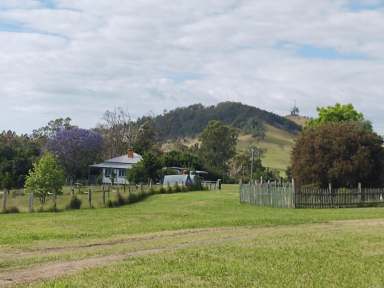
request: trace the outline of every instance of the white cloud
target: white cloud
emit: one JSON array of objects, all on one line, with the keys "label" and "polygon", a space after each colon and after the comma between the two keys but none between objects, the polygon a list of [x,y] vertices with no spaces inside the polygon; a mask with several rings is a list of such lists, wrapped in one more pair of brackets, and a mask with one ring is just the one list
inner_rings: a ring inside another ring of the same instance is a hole
[{"label": "white cloud", "polygon": [[[332,104],[336,102],[352,102],[373,120],[380,131],[384,132],[383,98],[384,84],[381,78],[384,73],[383,49],[384,13],[382,9],[353,11],[347,9],[349,1],[343,0],[306,1],[302,0],[279,1],[225,0],[182,0],[178,1],[160,0],[123,1],[119,0],[56,0],[56,9],[48,9],[38,1],[1,1],[0,9],[0,48],[0,95],[2,102],[2,111],[0,115],[0,129],[13,129],[28,132],[55,117],[70,115],[79,125],[91,127],[99,120],[103,111],[120,105],[129,108],[132,114],[139,116],[150,111],[158,112],[178,106],[201,102],[209,104],[225,100],[240,101],[285,114],[296,99],[305,113],[313,113],[316,106]],[[295,52],[295,47],[300,45],[327,48],[343,53],[359,53],[367,59],[356,60],[303,58]],[[19,28],[9,32],[1,23],[12,23]]]}]

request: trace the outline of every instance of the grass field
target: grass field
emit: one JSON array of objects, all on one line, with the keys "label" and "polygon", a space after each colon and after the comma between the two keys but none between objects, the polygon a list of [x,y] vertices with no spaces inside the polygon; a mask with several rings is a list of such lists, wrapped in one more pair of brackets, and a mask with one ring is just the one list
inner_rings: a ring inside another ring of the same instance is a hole
[{"label": "grass field", "polygon": [[243,287],[384,287],[384,208],[319,210],[303,210],[260,208],[239,204],[238,186],[226,186],[221,192],[196,192],[154,196],[141,203],[114,209],[94,209],[56,213],[0,215],[1,230],[0,237],[0,286],[15,285],[24,287]]}]

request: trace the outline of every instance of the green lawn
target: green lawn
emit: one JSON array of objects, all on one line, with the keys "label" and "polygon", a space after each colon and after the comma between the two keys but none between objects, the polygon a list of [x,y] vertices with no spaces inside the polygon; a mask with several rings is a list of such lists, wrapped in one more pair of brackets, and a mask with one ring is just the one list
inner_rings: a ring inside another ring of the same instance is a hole
[{"label": "green lawn", "polygon": [[[1,230],[0,237],[0,287],[2,276],[19,269],[31,269],[39,265],[48,265],[91,258],[126,254],[131,256],[111,262],[111,266],[100,268],[90,265],[91,269],[55,280],[30,284],[34,287],[290,287],[384,287],[384,220],[361,221],[364,219],[384,219],[384,208],[319,210],[303,210],[260,208],[239,204],[238,186],[226,186],[221,192],[196,192],[154,196],[141,203],[114,209],[93,209],[55,213],[0,215]],[[353,220],[359,220],[352,222],[332,222],[336,220]],[[144,254],[133,257],[129,253],[139,252]]]}]

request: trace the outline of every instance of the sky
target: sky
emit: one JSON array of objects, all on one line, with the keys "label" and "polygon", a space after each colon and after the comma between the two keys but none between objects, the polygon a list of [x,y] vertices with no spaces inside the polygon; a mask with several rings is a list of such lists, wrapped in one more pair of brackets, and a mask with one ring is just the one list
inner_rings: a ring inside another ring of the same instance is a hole
[{"label": "sky", "polygon": [[178,107],[198,103],[210,105],[223,101],[238,101],[283,115],[287,114],[296,101],[303,115],[316,116],[316,107],[344,103],[352,103],[371,120],[379,134],[384,132],[384,0],[279,0],[90,0],[0,0],[0,130],[13,130],[19,133],[27,133],[46,124],[51,119],[70,116],[75,124],[85,128],[94,127],[101,119],[104,112],[122,106],[134,117],[158,113]]}]

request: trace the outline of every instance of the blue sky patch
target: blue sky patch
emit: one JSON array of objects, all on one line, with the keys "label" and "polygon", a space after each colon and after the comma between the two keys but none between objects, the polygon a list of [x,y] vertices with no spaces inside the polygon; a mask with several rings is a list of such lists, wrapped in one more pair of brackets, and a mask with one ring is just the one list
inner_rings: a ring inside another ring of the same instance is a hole
[{"label": "blue sky patch", "polygon": [[287,50],[293,53],[302,58],[312,59],[335,60],[364,60],[368,59],[368,56],[362,53],[352,52],[343,52],[331,47],[322,47],[309,44],[300,44],[285,42],[281,42],[274,46],[276,49],[283,50]]},{"label": "blue sky patch", "polygon": [[176,83],[182,83],[186,81],[203,79],[202,78],[202,75],[198,74],[200,73],[188,72],[176,72],[178,73],[173,73],[169,75],[167,77]]},{"label": "blue sky patch", "polygon": [[51,9],[57,8],[56,7],[56,5],[55,0],[40,0],[40,1],[44,7]]},{"label": "blue sky patch", "polygon": [[375,0],[367,1],[355,0],[351,0],[347,6],[348,10],[350,10],[356,12],[367,10],[371,10],[384,9],[384,0]]},{"label": "blue sky patch", "polygon": [[7,22],[9,21],[4,22],[0,21],[0,31],[11,32],[22,32],[24,31],[23,26],[24,25],[18,22]]},{"label": "blue sky patch", "polygon": [[329,60],[362,60],[367,59],[367,56],[363,54],[359,53],[351,52],[341,52],[333,48],[325,47],[318,47],[311,45],[306,44],[308,45],[302,45],[297,47],[296,52],[299,56],[306,58],[328,59]]}]

